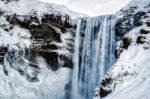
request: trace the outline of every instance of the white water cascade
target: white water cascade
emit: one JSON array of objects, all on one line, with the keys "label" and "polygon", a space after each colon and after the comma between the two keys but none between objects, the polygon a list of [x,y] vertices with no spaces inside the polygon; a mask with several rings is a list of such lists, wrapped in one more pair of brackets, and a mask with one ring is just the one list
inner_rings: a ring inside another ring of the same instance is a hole
[{"label": "white water cascade", "polygon": [[114,28],[115,16],[111,15],[107,15],[109,16],[102,16],[94,18],[86,18],[81,20],[83,21],[79,21],[77,25],[77,30],[75,38],[74,66],[72,80],[72,95],[71,99],[92,99],[93,94],[96,87],[99,83],[101,79],[106,73],[109,69],[112,64],[114,63],[115,59],[114,53],[115,35]]},{"label": "white water cascade", "polygon": [[78,83],[78,75],[79,67],[78,69],[79,65],[79,49],[80,41],[79,43],[80,37],[80,32],[81,20],[79,20],[77,24],[77,29],[75,39],[75,46],[74,47],[75,51],[73,60],[74,62],[73,76],[72,79],[73,83],[72,81],[72,90],[73,88],[71,95],[72,93],[72,97],[71,98],[73,99],[74,97],[79,98],[80,96],[78,94],[78,87],[74,86],[75,85],[79,84]]}]

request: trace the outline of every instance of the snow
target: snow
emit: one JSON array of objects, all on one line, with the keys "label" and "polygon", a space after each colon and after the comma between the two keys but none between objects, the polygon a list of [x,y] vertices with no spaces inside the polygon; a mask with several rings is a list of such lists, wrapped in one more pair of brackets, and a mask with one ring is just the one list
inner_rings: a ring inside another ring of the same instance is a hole
[{"label": "snow", "polygon": [[2,11],[5,11],[6,16],[7,15],[11,15],[15,14],[20,15],[25,15],[34,14],[36,12],[39,17],[40,17],[44,14],[52,14],[52,13],[57,15],[61,15],[65,16],[66,14],[71,16],[73,18],[84,17],[85,15],[75,12],[72,11],[67,8],[63,5],[58,5],[50,3],[46,3],[36,0],[18,0],[20,1],[15,2],[17,1],[8,2],[10,3],[5,3],[4,1],[0,1],[0,6]]},{"label": "snow", "polygon": [[[149,99],[150,95],[150,89],[149,91],[150,85],[150,64],[150,58],[149,53],[150,55],[150,49],[144,49],[145,46],[150,46],[149,44],[150,40],[150,34],[140,34],[140,30],[143,29],[150,31],[150,28],[145,25],[135,28],[131,31],[125,35],[125,37],[132,38],[132,42],[128,49],[123,51],[116,63],[108,73],[109,77],[110,75],[114,81],[113,82],[110,87],[115,90],[105,98],[103,99]],[[142,44],[136,44],[136,40],[138,36],[146,36],[146,43]]]},{"label": "snow", "polygon": [[72,45],[73,47],[74,43],[74,41],[73,43],[74,39],[71,33],[72,32],[67,32],[63,34],[61,32],[61,38],[62,42],[61,43],[55,42],[51,42],[50,44],[58,45],[56,46],[60,49],[56,50],[51,50],[51,52],[56,52],[60,55],[63,55],[68,57],[71,58],[72,54],[68,49],[71,49],[71,46],[68,45]]},{"label": "snow", "polygon": [[[1,22],[0,23],[1,26],[0,31],[0,46],[10,46],[8,47],[16,49],[23,48],[29,48],[30,44],[31,46],[31,41],[30,39],[31,35],[29,31],[25,29],[21,28],[18,26],[14,26],[12,30],[9,29],[10,24],[8,24],[4,17],[1,16],[0,19]],[[5,28],[9,30],[7,31],[5,31],[2,26],[5,25],[4,29]]]},{"label": "snow", "polygon": [[[8,76],[5,75],[3,71],[3,67],[4,66],[0,65],[0,98],[5,99],[62,99],[63,96],[64,98],[65,92],[65,87],[69,82],[69,76],[71,72],[71,70],[67,68],[62,68],[55,72],[47,68],[47,65],[44,59],[38,56],[37,61],[39,65],[41,70],[40,72],[41,72],[38,76],[38,77],[40,81],[38,82],[33,83],[29,82],[24,78],[15,70],[9,67]],[[29,67],[29,70],[33,68]]]}]

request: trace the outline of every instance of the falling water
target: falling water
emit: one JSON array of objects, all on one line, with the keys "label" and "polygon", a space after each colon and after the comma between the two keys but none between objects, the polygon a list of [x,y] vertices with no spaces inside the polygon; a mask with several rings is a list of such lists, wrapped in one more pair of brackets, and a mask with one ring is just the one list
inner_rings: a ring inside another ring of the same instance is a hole
[{"label": "falling water", "polygon": [[114,28],[115,16],[111,15],[107,15],[109,16],[102,16],[94,18],[86,18],[81,20],[83,21],[79,21],[77,25],[77,30],[75,38],[74,66],[72,81],[72,98],[70,99],[92,99],[93,93],[94,95],[94,90],[100,81],[101,79],[106,73],[115,60],[114,53],[115,35]]},{"label": "falling water", "polygon": [[74,59],[73,58],[74,64],[73,75],[72,79],[73,77],[72,82],[73,80],[72,85],[72,90],[73,88],[71,95],[72,93],[72,98],[71,96],[72,99],[76,98],[80,98],[78,94],[78,87],[73,85],[77,85],[78,83],[78,78],[79,64],[79,51],[80,41],[79,43],[80,37],[80,32],[81,20],[79,20],[77,24],[77,28],[75,40],[75,45],[74,50],[75,48]]}]

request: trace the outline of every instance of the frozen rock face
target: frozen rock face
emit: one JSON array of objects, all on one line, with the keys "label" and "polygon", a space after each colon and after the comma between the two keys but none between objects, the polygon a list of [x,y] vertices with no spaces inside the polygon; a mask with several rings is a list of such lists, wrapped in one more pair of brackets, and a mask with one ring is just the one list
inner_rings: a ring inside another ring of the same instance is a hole
[{"label": "frozen rock face", "polygon": [[[9,33],[13,36],[15,34],[9,32],[15,32],[16,28],[18,29],[20,28],[25,30],[21,30],[23,31],[28,31],[28,34],[31,35],[27,37],[29,38],[23,36],[22,38],[22,33],[19,33],[15,36],[21,36],[19,39],[28,39],[28,42],[30,42],[30,45],[28,45],[28,48],[23,45],[24,49],[24,51],[23,51],[26,56],[28,56],[26,59],[31,61],[31,63],[36,65],[35,59],[37,56],[41,56],[46,59],[46,60],[50,67],[54,70],[58,69],[58,66],[69,67],[73,66],[72,65],[70,58],[73,51],[73,35],[74,27],[70,22],[71,19],[70,18],[67,14],[63,16],[63,15],[55,13],[51,14],[52,13],[44,13],[40,15],[42,16],[38,16],[39,13],[37,11],[31,12],[27,15],[18,15],[19,13],[10,12],[12,13],[10,15],[9,10],[3,9],[1,11],[1,20],[5,21],[5,23],[1,23],[1,28],[2,28],[4,32]],[[20,40],[16,41],[16,43],[22,43],[18,41]],[[15,1],[11,1],[11,3],[15,3]],[[6,4],[4,5],[8,5],[10,4]],[[14,5],[12,8],[12,10],[14,6],[15,7]],[[2,34],[1,34],[2,36],[4,35]],[[3,42],[4,44],[6,43],[4,42]],[[8,44],[7,44],[8,46],[10,45]],[[3,46],[2,49],[3,51]]]},{"label": "frozen rock face", "polygon": [[65,92],[66,86],[70,81],[71,68],[73,67],[72,60],[72,56],[74,44],[75,26],[71,20],[74,13],[79,17],[80,15],[67,9],[62,6],[44,3],[34,0],[20,0],[16,1],[12,0],[1,0],[0,3],[0,82],[0,98],[7,99],[50,99],[48,98],[55,99],[63,99],[65,96]]},{"label": "frozen rock face", "polygon": [[[150,16],[146,15],[150,12],[149,7],[150,5],[149,0],[132,0],[130,3],[119,11],[117,12],[118,18],[118,20],[116,24],[116,35],[120,37],[121,37],[128,32],[134,28],[139,26],[143,25],[142,19],[143,20],[148,17]],[[149,21],[147,21],[147,24],[149,24]]]},{"label": "frozen rock face", "polygon": [[119,36],[120,42],[119,40],[116,44],[116,55],[117,61],[109,71],[102,81],[99,88],[98,86],[94,97],[94,99],[104,98],[102,99],[146,99],[150,97],[150,92],[149,87],[150,79],[149,75],[150,75],[149,71],[150,71],[149,61],[150,59],[149,55],[150,51],[150,44],[149,46],[150,38],[150,24],[149,26],[150,18],[150,1],[148,0],[134,0],[130,2],[128,6],[124,7],[119,13],[118,11],[118,21],[116,24],[116,35]]}]

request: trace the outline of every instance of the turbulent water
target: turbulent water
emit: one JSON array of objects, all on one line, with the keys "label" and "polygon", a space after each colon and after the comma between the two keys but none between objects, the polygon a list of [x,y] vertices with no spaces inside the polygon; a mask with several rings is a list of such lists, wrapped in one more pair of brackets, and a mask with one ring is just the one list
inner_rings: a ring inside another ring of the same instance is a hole
[{"label": "turbulent water", "polygon": [[100,81],[101,79],[106,73],[115,60],[114,53],[115,35],[114,28],[115,16],[111,15],[107,15],[109,16],[102,16],[94,18],[87,18],[80,20],[79,21],[77,25],[77,30],[75,40],[75,44],[74,67],[72,79],[72,99],[92,99],[93,93],[94,95],[94,90]]}]

